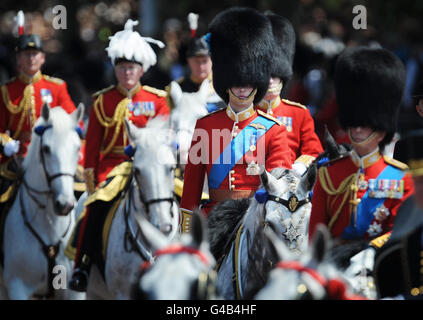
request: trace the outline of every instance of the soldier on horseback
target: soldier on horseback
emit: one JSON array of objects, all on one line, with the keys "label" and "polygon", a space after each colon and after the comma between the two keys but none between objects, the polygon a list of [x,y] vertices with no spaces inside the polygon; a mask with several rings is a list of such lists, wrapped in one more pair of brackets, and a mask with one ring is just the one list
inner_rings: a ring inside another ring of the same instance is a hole
[{"label": "soldier on horseback", "polygon": [[[202,82],[207,79],[210,86],[209,96],[207,102],[207,108],[208,112],[212,112],[218,109],[226,107],[224,103],[216,93],[213,88],[212,79],[212,62],[208,46],[205,39],[202,37],[198,37],[197,32],[199,14],[189,13],[187,18],[191,29],[191,37],[186,52],[186,59],[189,67],[190,73],[189,77],[182,77],[175,81],[180,85],[183,92],[190,92],[190,93],[199,91]],[[167,86],[167,91],[170,91],[170,86]]]},{"label": "soldier on horseback", "polygon": [[395,132],[396,120],[405,82],[405,70],[400,60],[387,50],[362,47],[346,49],[337,62],[335,70],[335,85],[337,102],[340,109],[340,123],[347,130],[352,144],[353,150],[342,157],[328,162],[319,169],[318,178],[314,189],[309,231],[309,238],[312,238],[318,224],[322,223],[328,226],[337,243],[356,243],[361,241],[365,244],[372,239],[389,233],[392,229],[399,206],[414,192],[413,182],[405,164],[383,155],[383,149],[392,139]]},{"label": "soldier on horseback", "polygon": [[[227,199],[247,198],[253,196],[260,183],[260,174],[264,168],[269,171],[277,167],[291,168],[291,154],[287,143],[285,127],[275,118],[259,110],[254,110],[254,105],[261,101],[265,94],[269,85],[273,38],[270,22],[263,14],[248,8],[231,8],[217,15],[210,25],[208,38],[213,65],[213,84],[216,91],[227,104],[226,108],[210,114],[198,120],[192,142],[185,171],[183,193],[181,202],[182,222],[182,232],[189,232],[192,210],[199,206],[205,177],[207,175],[211,201],[202,208],[207,214],[216,203]],[[216,137],[216,130],[224,134]]]},{"label": "soldier on horseback", "polygon": [[65,81],[42,74],[41,70],[46,58],[40,36],[36,34],[24,34],[24,13],[20,11],[17,17],[19,35],[15,49],[16,55],[18,76],[11,79],[1,85],[0,112],[0,211],[6,211],[4,204],[13,198],[13,185],[16,180],[16,173],[18,164],[15,160],[23,158],[26,154],[31,138],[32,129],[36,121],[40,116],[43,104],[47,103],[52,107],[60,106],[70,115],[76,108],[69,95]]},{"label": "soldier on horseback", "polygon": [[261,110],[281,121],[287,127],[288,144],[292,152],[293,169],[302,175],[311,163],[323,150],[318,137],[315,132],[314,121],[310,114],[309,110],[302,104],[279,98],[283,87],[289,80],[292,75],[292,66],[295,50],[295,32],[290,22],[285,18],[275,14],[269,13],[266,14],[272,25],[272,29],[275,40],[271,66],[272,66],[270,82],[268,90],[264,98],[257,107]]},{"label": "soldier on horseback", "polygon": [[[113,63],[118,84],[112,86],[94,94],[95,100],[90,115],[86,138],[85,176],[88,192],[94,198],[97,186],[104,186],[111,170],[129,158],[125,153],[125,148],[129,143],[124,123],[125,116],[138,127],[145,127],[148,120],[160,115],[169,115],[169,108],[166,102],[166,92],[144,85],[140,85],[140,78],[150,67],[156,64],[157,59],[155,54],[148,42],[152,42],[163,48],[164,44],[159,41],[141,36],[137,31],[133,31],[133,27],[139,23],[130,19],[126,22],[124,30],[116,33],[110,40],[109,46],[106,50]],[[79,233],[75,261],[75,270],[70,285],[73,290],[80,291],[86,291],[88,278],[95,242],[99,235],[107,210],[96,209],[94,214],[93,205],[89,205],[86,209]],[[103,201],[96,201],[104,205],[104,198]]]}]

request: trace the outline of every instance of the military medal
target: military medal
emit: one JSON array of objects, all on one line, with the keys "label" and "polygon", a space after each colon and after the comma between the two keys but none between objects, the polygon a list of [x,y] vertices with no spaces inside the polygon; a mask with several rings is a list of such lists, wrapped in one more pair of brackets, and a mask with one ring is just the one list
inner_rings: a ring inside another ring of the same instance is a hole
[{"label": "military medal", "polygon": [[142,113],[141,109],[141,106],[139,102],[137,102],[137,104],[136,102],[133,110],[133,114],[136,116],[138,116]]},{"label": "military medal", "polygon": [[358,186],[360,190],[366,190],[368,187],[368,183],[365,179],[364,174],[361,174],[359,179]]},{"label": "military medal", "polygon": [[369,227],[367,231],[367,232],[369,235],[371,237],[379,235],[382,231],[381,223],[380,225],[378,222],[374,221]]},{"label": "military medal", "polygon": [[41,95],[41,98],[44,103],[49,103],[50,105],[53,101],[52,95],[50,89],[43,88],[42,87],[40,91]]},{"label": "military medal", "polygon": [[257,138],[256,131],[250,138],[250,145],[249,149],[252,153],[253,152],[256,150],[256,146]]},{"label": "military medal", "polygon": [[390,214],[389,210],[383,205],[382,205],[378,207],[374,213],[375,219],[380,222],[381,222],[387,218]]}]

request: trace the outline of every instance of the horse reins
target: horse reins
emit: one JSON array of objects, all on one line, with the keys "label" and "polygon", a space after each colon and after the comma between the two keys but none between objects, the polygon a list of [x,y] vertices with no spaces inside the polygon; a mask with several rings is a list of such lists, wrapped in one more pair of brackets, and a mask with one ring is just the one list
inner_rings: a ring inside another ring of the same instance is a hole
[{"label": "horse reins", "polygon": [[[25,210],[21,191],[19,198],[21,209],[21,214],[25,225],[41,245],[43,254],[47,259],[47,275],[48,291],[46,295],[41,297],[50,298],[54,296],[53,277],[53,269],[56,264],[56,258],[59,252],[61,240],[58,240],[57,244],[49,245],[46,244],[30,223],[25,213]],[[24,177],[25,172],[22,172],[22,178],[23,184],[27,190],[27,192],[30,197],[37,205],[41,209],[45,209],[46,205],[41,204],[35,196],[30,192],[49,195],[52,194],[52,190],[43,191],[39,191],[29,186]],[[40,136],[40,149],[39,149],[41,161],[49,188],[51,188],[51,181],[61,176],[70,176],[74,177],[75,176],[67,173],[58,173],[52,176],[49,175],[46,168],[45,163],[44,155],[42,151],[42,133]],[[60,239],[65,237],[69,230],[71,223],[71,219],[69,219],[69,224]],[[44,129],[48,129],[52,127],[51,124]]]}]

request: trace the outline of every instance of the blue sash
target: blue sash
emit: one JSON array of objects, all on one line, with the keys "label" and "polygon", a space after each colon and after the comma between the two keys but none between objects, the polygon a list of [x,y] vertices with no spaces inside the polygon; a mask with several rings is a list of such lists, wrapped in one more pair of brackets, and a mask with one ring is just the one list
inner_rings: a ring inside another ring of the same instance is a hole
[{"label": "blue sash", "polygon": [[[250,149],[250,145],[255,145],[259,138],[267,132],[272,126],[276,124],[275,122],[262,116],[259,116],[246,126],[226,147],[213,164],[208,177],[208,181],[209,189],[218,189],[221,184],[235,165]],[[267,129],[257,129],[250,124],[259,124],[265,127]]]},{"label": "blue sash", "polygon": [[[367,191],[363,196],[357,208],[357,217],[356,228],[354,228],[354,214],[351,214],[351,219],[350,224],[343,232],[341,238],[346,240],[361,239],[363,238],[374,218],[374,213],[379,206],[385,202],[386,198],[373,198],[369,197],[369,193],[370,187]],[[394,167],[388,165],[379,175],[376,179],[385,179],[400,180],[404,177],[404,172]]]}]

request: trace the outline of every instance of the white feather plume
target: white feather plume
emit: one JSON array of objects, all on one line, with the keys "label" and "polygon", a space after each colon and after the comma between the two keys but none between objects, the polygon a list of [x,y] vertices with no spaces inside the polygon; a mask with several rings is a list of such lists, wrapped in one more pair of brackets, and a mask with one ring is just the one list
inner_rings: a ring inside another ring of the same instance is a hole
[{"label": "white feather plume", "polygon": [[197,30],[198,26],[198,24],[199,14],[196,14],[192,12],[190,12],[187,17],[188,22],[191,30]]},{"label": "white feather plume", "polygon": [[163,42],[147,37],[142,37],[137,31],[133,31],[134,26],[138,25],[138,21],[130,19],[125,23],[124,30],[117,32],[114,36],[109,37],[110,41],[109,45],[106,49],[108,55],[111,59],[113,64],[115,63],[116,59],[123,58],[130,60],[134,59],[136,61],[141,63],[145,72],[152,66],[153,66],[157,63],[157,59],[156,55],[148,42],[157,44],[161,49],[165,46]]}]

